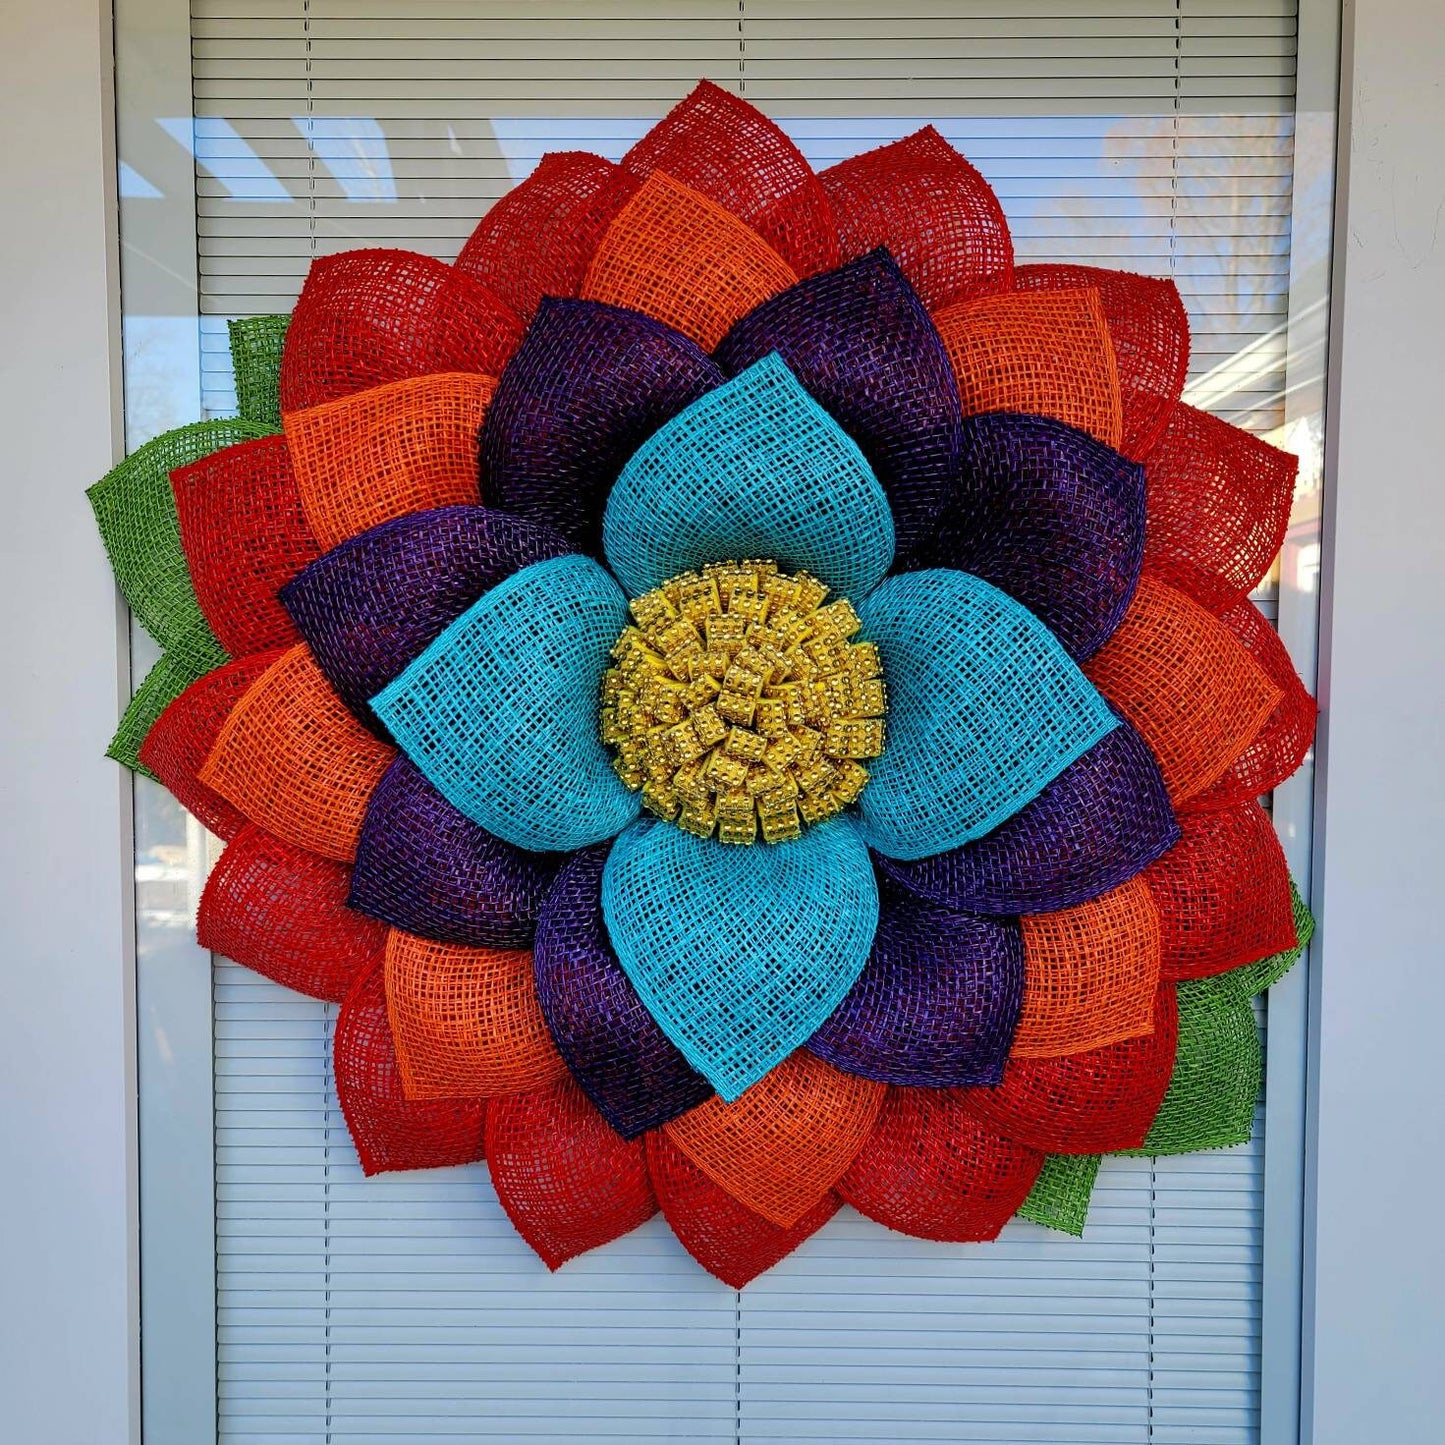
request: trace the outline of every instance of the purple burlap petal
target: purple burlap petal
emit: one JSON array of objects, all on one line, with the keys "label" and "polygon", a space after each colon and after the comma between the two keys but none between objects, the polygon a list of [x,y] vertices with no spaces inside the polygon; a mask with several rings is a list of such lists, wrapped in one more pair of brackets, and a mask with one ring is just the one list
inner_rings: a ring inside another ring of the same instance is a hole
[{"label": "purple burlap petal", "polygon": [[1143,557],[1145,500],[1143,468],[1080,431],[1052,419],[1001,412],[972,417],[964,423],[962,457],[955,488],[923,553],[927,565],[955,568],[981,577],[1020,601],[1046,623],[1076,662],[1092,656],[1115,631],[1135,592]]},{"label": "purple burlap petal", "polygon": [[630,310],[592,301],[545,298],[517,353],[505,369],[482,426],[480,441],[481,494],[489,504],[556,528],[584,551],[599,553],[603,509],[614,480],[633,453],[657,428],[726,379],[720,369],[690,338],[659,321]]},{"label": "purple burlap petal", "polygon": [[1121,720],[1118,726],[1050,783],[1038,796],[992,832],[963,846],[914,861],[874,857],[884,875],[917,896],[947,907],[991,913],[1043,913],[1072,907],[1118,887],[1170,849],[1181,836],[1158,764],[1138,732]]},{"label": "purple burlap petal", "polygon": [[769,299],[735,324],[715,352],[715,359],[732,375],[776,350],[803,385],[855,440],[872,465],[893,509],[899,560],[904,566],[925,537],[948,496],[959,466],[962,422],[958,389],[945,348],[921,300],[887,252],[881,248],[839,268],[807,279]]},{"label": "purple burlap petal", "polygon": [[885,886],[881,893],[882,913],[869,962],[842,1004],[807,1044],[808,1051],[848,1073],[892,1084],[936,1088],[995,1084],[1001,1079],[1019,1017],[1024,985],[1024,949],[1018,921],[950,909],[912,896],[900,888]]},{"label": "purple burlap petal", "polygon": [[614,1130],[628,1140],[672,1120],[711,1097],[714,1090],[689,1065],[652,1019],[620,966],[608,940],[601,910],[601,881],[608,850],[606,845],[577,852],[562,870],[544,904],[533,949],[538,998],[555,1044],[581,1088]]},{"label": "purple burlap petal", "polygon": [[574,550],[553,530],[486,507],[463,505],[413,513],[382,524],[345,541],[305,568],[281,590],[280,598],[334,689],[358,718],[381,737],[388,735],[368,702],[488,589],[524,567]]},{"label": "purple burlap petal", "polygon": [[347,906],[413,934],[443,942],[500,949],[530,948],[542,903],[564,859],[563,855],[526,852],[493,836],[447,802],[409,759],[400,755],[386,771],[367,808],[354,867]]}]

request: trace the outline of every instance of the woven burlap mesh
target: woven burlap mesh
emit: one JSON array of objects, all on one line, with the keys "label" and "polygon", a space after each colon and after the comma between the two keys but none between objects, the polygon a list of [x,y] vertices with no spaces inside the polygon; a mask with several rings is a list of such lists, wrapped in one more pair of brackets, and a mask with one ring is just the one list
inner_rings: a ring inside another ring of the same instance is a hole
[{"label": "woven burlap mesh", "polygon": [[148,771],[211,833],[228,840],[247,823],[243,813],[200,779],[201,771],[228,716],[247,691],[282,654],[277,649],[228,662],[188,686],[156,719],[139,750],[139,758]]},{"label": "woven burlap mesh", "polygon": [[960,1091],[890,1088],[873,1131],[838,1186],[845,1201],[880,1224],[910,1236],[948,1242],[992,1241],[1026,1197],[1043,1163],[1043,1153],[995,1134],[969,1114]]},{"label": "woven burlap mesh", "polygon": [[580,293],[584,298],[627,307],[666,322],[694,339],[710,352],[739,317],[798,279],[796,272],[754,230],[703,195],[658,171],[652,173],[605,232],[592,258]]},{"label": "woven burlap mesh", "polygon": [[321,547],[328,548],[390,519],[425,510],[478,501],[477,435],[496,385],[490,376],[445,372],[397,382],[352,394],[330,403],[284,414],[286,434],[304,514]]},{"label": "woven burlap mesh", "polygon": [[601,882],[608,849],[605,845],[576,853],[561,870],[542,908],[533,952],[538,998],[552,1037],[574,1078],[611,1126],[626,1139],[654,1130],[711,1097],[713,1091],[658,1026],[622,970],[607,934],[601,907]]},{"label": "woven burlap mesh", "polygon": [[1097,289],[1008,293],[962,301],[932,313],[957,378],[964,416],[1001,411],[1052,417],[1084,431],[1111,448],[1119,448],[1122,425],[1119,373]]},{"label": "woven burlap mesh", "polygon": [[1013,1047],[1014,1058],[1048,1058],[1085,1052],[1144,1034],[1151,1029],[1161,967],[1161,925],[1149,888],[1137,877],[1098,898],[1066,910],[1022,917],[1025,977],[1023,1003]]},{"label": "woven burlap mesh", "polygon": [[483,1100],[410,1101],[405,1097],[388,1018],[382,967],[379,963],[360,974],[344,1001],[337,1017],[333,1047],[334,1078],[343,1114],[365,1175],[392,1170],[443,1168],[470,1163],[483,1158],[486,1106]]},{"label": "woven burlap mesh", "polygon": [[406,757],[397,757],[385,773],[370,801],[359,839],[348,902],[352,908],[411,933],[442,942],[501,949],[531,948],[541,904],[557,871],[559,856],[522,851],[486,832],[447,802]]},{"label": "woven burlap mesh", "polygon": [[612,1130],[569,1078],[548,1088],[493,1101],[488,1106],[486,1137],[491,1176],[498,1198],[519,1234],[553,1271],[571,1258],[632,1232],[657,1212],[642,1141],[625,1141]]},{"label": "woven burlap mesh", "polygon": [[886,885],[881,891],[881,916],[867,965],[847,996],[807,1045],[810,1051],[842,1070],[887,1083],[929,1088],[998,1082],[1009,1053],[1023,993],[1023,945],[1017,921],[949,910]]},{"label": "woven burlap mesh", "polygon": [[502,376],[483,426],[480,442],[482,494],[489,504],[554,527],[582,550],[600,551],[602,517],[608,493],[625,463],[654,431],[725,379],[722,371],[691,338],[649,316],[596,302],[545,298],[522,344]]},{"label": "woven burlap mesh", "polygon": [[562,1077],[566,1070],[550,1039],[537,1001],[530,951],[480,949],[422,939],[393,928],[385,947],[385,979],[388,1008],[406,1098],[419,1099],[462,1097],[490,1098],[544,1087]]},{"label": "woven burlap mesh", "polygon": [[471,819],[502,839],[529,850],[571,850],[612,837],[637,815],[638,802],[613,772],[599,736],[598,704],[608,651],[627,622],[626,600],[608,574],[591,559],[571,555],[534,564],[493,587],[372,702],[380,718],[441,794]]},{"label": "woven burlap mesh", "polygon": [[1047,1156],[1030,1192],[1017,1211],[1020,1218],[1078,1237],[1082,1236],[1087,1219],[1091,1197],[1101,1161],[1101,1155],[1068,1155],[1052,1154]]},{"label": "woven burlap mesh", "polygon": [[1151,453],[1165,431],[1181,395],[1188,369],[1190,341],[1188,320],[1174,280],[1147,277],[1120,270],[1065,264],[1037,264],[1017,267],[1013,277],[1016,289],[1049,291],[1088,288],[1097,289],[1115,355],[1120,381],[1122,424],[1120,451],[1139,462]]},{"label": "woven burlap mesh", "polygon": [[321,258],[312,264],[291,319],[282,358],[279,395],[283,414],[327,403],[356,392],[407,379],[442,373],[469,373],[498,377],[520,340],[523,327],[519,317],[489,289],[457,269],[420,254],[400,250],[364,249]]},{"label": "woven burlap mesh", "polygon": [[545,297],[576,297],[599,240],[640,182],[610,160],[585,152],[546,153],[529,176],[495,202],[469,237],[455,263],[457,270],[485,284],[523,320],[530,320]]},{"label": "woven burlap mesh", "polygon": [[182,545],[199,604],[221,644],[236,657],[297,641],[297,633],[277,598],[280,588],[320,554],[320,548],[304,516],[286,438],[277,434],[231,446],[171,473]]},{"label": "woven burlap mesh", "polygon": [[1117,720],[1052,635],[1021,605],[984,581],[953,570],[932,570],[891,577],[858,607],[865,636],[878,643],[889,692],[889,737],[859,802],[869,843],[887,856],[916,859],[957,847],[986,834],[1020,809],[1115,726]]},{"label": "woven burlap mesh", "polygon": [[1296,944],[1274,954],[1218,976],[1220,983],[1236,990],[1242,997],[1251,998],[1263,992],[1281,979],[1296,963],[1313,937],[1316,921],[1292,879],[1290,889]]},{"label": "woven burlap mesh", "polygon": [[953,485],[960,459],[961,412],[956,383],[944,346],[922,302],[888,253],[880,249],[837,269],[803,281],[767,301],[733,326],[715,352],[715,360],[732,375],[776,351],[801,383],[858,444],[875,471],[893,510],[899,558],[909,558],[925,539]]},{"label": "woven burlap mesh", "polygon": [[1145,567],[1217,613],[1245,597],[1261,581],[1280,549],[1287,526],[1299,463],[1296,456],[1278,449],[1234,425],[1181,403],[1173,412],[1167,429],[1147,461],[1148,521]]},{"label": "woven burlap mesh", "polygon": [[1203,813],[1187,812],[1181,816],[1182,840],[1141,876],[1156,903],[1161,922],[1163,977],[1174,980],[1191,979],[1227,971],[1291,947],[1296,943],[1288,869],[1280,842],[1268,815],[1252,800],[1230,808]]},{"label": "woven burlap mesh", "polygon": [[139,756],[151,731],[168,706],[178,698],[191,683],[227,662],[227,653],[212,640],[209,658],[200,646],[186,649],[184,659],[167,653],[158,659],[144,677],[124,710],[116,731],[107,747],[105,755],[131,770],[153,779],[155,775]]},{"label": "woven burlap mesh", "polygon": [[963,426],[961,462],[946,506],[919,558],[925,563],[967,571],[1001,588],[1040,618],[1076,660],[1083,661],[1099,649],[1118,626],[1137,587],[1144,547],[1145,497],[1143,470],[1086,434],[1053,419],[1002,412],[969,418]]},{"label": "woven burlap mesh", "polygon": [[1088,677],[1141,733],[1157,758],[1172,800],[1179,805],[1215,784],[1256,738],[1283,695],[1246,649],[1224,625],[1185,594],[1146,574],[1141,580],[1131,607],[1110,642],[1085,666]]},{"label": "woven burlap mesh", "polygon": [[387,934],[386,926],[351,911],[346,905],[349,882],[347,867],[298,848],[248,823],[232,838],[209,875],[196,918],[198,944],[308,996],[341,1002],[359,977],[382,962]]},{"label": "woven burlap mesh", "polygon": [[703,194],[751,227],[803,277],[834,267],[839,259],[837,231],[830,203],[816,175],[791,139],[775,124],[742,98],[704,80],[628,151],[621,164],[640,178],[660,171]]},{"label": "woven burlap mesh", "polygon": [[608,561],[629,596],[638,597],[680,573],[728,559],[767,558],[785,572],[805,570],[856,605],[882,578],[894,556],[894,526],[886,496],[858,446],[808,394],[778,356],[770,355],[682,411],[644,443],[625,466],[606,504],[602,537]]},{"label": "woven burlap mesh", "polygon": [[1008,288],[1013,270],[1013,247],[1006,218],[995,194],[979,172],[930,125],[901,140],[848,159],[821,172],[819,179],[830,201],[839,231],[841,259],[850,260],[885,245],[931,311],[960,297]]},{"label": "woven burlap mesh", "polygon": [[279,387],[281,357],[291,318],[288,314],[250,317],[228,320],[229,349],[232,362],[238,412],[242,419],[277,430],[281,425]]},{"label": "woven burlap mesh", "polygon": [[355,715],[380,736],[387,736],[369,701],[408,666],[449,625],[490,588],[527,565],[571,551],[564,539],[552,529],[484,507],[460,505],[413,513],[384,522],[333,548],[284,587],[281,600],[331,684]]},{"label": "woven burlap mesh", "polygon": [[659,1130],[646,1136],[647,1161],[653,1189],[668,1224],[683,1247],[706,1270],[731,1288],[740,1289],[782,1260],[836,1215],[842,1201],[832,1191],[786,1230],[756,1214],[715,1184]]},{"label": "woven burlap mesh", "polygon": [[710,1100],[663,1127],[671,1142],[717,1184],[745,1206],[781,1228],[790,1228],[825,1198],[843,1176],[872,1130],[886,1091],[885,1086],[837,1071],[804,1051],[791,1056],[734,1102]]},{"label": "woven burlap mesh", "polygon": [[735,1099],[819,1029],[863,970],[878,923],[878,894],[866,849],[850,821],[839,819],[810,828],[796,841],[746,849],[694,836],[666,822],[641,822],[615,841],[601,883],[606,930],[622,968],[662,1030],[724,1099]]},{"label": "woven burlap mesh", "polygon": [[356,722],[329,686],[303,643],[285,652],[246,691],[228,716],[200,773],[200,779],[257,824],[300,847],[345,863],[352,860],[368,801],[396,751],[379,742]]},{"label": "woven burlap mesh", "polygon": [[1122,721],[1015,814],[983,837],[958,848],[913,861],[877,858],[883,874],[916,895],[946,907],[1000,914],[1053,912],[1096,898],[1131,878],[1178,841],[1179,829],[1156,761],[1137,731]]},{"label": "woven burlap mesh", "polygon": [[1011,1059],[1000,1086],[966,1091],[965,1106],[989,1128],[1028,1146],[1051,1153],[1090,1154],[1137,1147],[1143,1142],[1164,1095],[1172,1071],[1178,1032],[1174,984],[1162,984],[1157,993],[1152,1031],[1145,1035],[1079,1054],[1053,1059]]}]

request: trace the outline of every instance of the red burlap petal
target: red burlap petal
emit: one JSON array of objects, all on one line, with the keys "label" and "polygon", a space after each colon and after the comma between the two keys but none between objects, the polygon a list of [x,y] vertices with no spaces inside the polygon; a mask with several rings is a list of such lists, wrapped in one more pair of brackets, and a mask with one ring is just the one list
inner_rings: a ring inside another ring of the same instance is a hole
[{"label": "red burlap petal", "polygon": [[171,473],[183,548],[199,605],[220,643],[235,657],[299,641],[298,633],[276,596],[280,588],[320,554],[320,546],[306,523],[285,437],[273,434],[223,449]]},{"label": "red burlap petal", "polygon": [[496,1194],[516,1229],[552,1271],[577,1255],[608,1243],[640,1226],[657,1211],[641,1140],[624,1141],[591,1105],[570,1077],[546,1089],[489,1101],[486,1133],[487,1153]]},{"label": "red burlap petal", "polygon": [[359,977],[379,963],[384,955],[387,927],[345,907],[351,872],[346,866],[296,847],[249,823],[231,840],[212,870],[202,896],[197,919],[198,944],[308,996],[341,1002]]},{"label": "red burlap petal", "polygon": [[983,176],[930,125],[904,139],[851,158],[820,173],[819,179],[832,205],[840,239],[840,261],[852,260],[885,245],[931,311],[966,296],[1008,289],[1013,271],[1013,246],[1003,209]]},{"label": "red burlap petal", "polygon": [[284,654],[279,649],[238,659],[203,676],[174,699],[155,721],[140,748],[139,757],[168,791],[213,834],[228,840],[246,825],[246,814],[201,780],[201,771],[231,711],[259,677]]},{"label": "red burlap petal", "polygon": [[1159,988],[1151,1034],[1059,1059],[1011,1059],[1000,1086],[965,1090],[964,1105],[981,1122],[1010,1139],[1048,1153],[1089,1154],[1141,1147],[1164,1096],[1172,1073],[1178,1037],[1178,1013],[1174,985],[1166,983]]},{"label": "red burlap petal", "polygon": [[1000,1136],[978,1122],[965,1106],[967,1091],[894,1088],[890,1088],[871,1135],[838,1186],[844,1200],[862,1213],[889,1228],[911,1236],[946,1242],[977,1242],[993,1240],[1027,1196],[1043,1164],[1045,1153]]},{"label": "red burlap petal", "polygon": [[602,235],[637,188],[638,178],[606,159],[583,151],[544,154],[534,172],[492,206],[468,239],[455,263],[457,269],[487,286],[522,319],[530,322],[543,296],[577,297],[590,260]]},{"label": "red burlap petal", "polygon": [[835,1215],[842,1201],[831,1191],[790,1228],[782,1228],[750,1210],[717,1185],[669,1141],[664,1131],[656,1130],[645,1136],[651,1181],[663,1213],[678,1240],[703,1268],[730,1287],[738,1290],[782,1260]]},{"label": "red burlap petal", "polygon": [[1250,800],[1228,809],[1180,814],[1182,839],[1141,875],[1155,901],[1160,916],[1163,978],[1178,981],[1221,973],[1293,948],[1297,942],[1287,862],[1272,823],[1257,802]]},{"label": "red burlap petal", "polygon": [[1144,567],[1218,614],[1249,594],[1261,581],[1280,549],[1288,523],[1299,459],[1241,429],[1182,403],[1173,410],[1168,426],[1146,463],[1147,523]]},{"label": "red burlap petal", "polygon": [[1018,290],[1098,289],[1119,372],[1123,421],[1120,449],[1130,460],[1141,461],[1153,450],[1167,427],[1185,384],[1189,358],[1189,322],[1174,281],[1082,265],[1038,264],[1017,267],[1013,281]]},{"label": "red burlap petal", "polygon": [[623,157],[622,166],[643,180],[657,169],[705,195],[751,227],[803,278],[833,267],[839,261],[838,240],[831,206],[821,183],[796,146],[778,126],[744,100],[705,79]]},{"label": "red burlap petal", "polygon": [[324,404],[355,392],[397,381],[438,373],[461,372],[498,376],[522,337],[522,320],[489,289],[456,268],[413,252],[368,248],[319,259],[312,266],[287,329],[280,371],[280,403],[283,413]]},{"label": "red burlap petal", "polygon": [[483,1159],[486,1106],[482,1100],[409,1101],[404,1097],[387,1013],[382,970],[379,965],[361,974],[342,1003],[335,1028],[333,1058],[338,1099],[365,1175],[386,1171],[451,1167]]}]

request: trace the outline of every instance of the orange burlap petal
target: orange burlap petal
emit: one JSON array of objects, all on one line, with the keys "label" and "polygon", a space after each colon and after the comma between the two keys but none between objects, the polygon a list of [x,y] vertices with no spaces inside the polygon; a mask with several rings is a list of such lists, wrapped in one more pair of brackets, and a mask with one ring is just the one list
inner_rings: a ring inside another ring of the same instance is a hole
[{"label": "orange burlap petal", "polygon": [[1122,438],[1122,404],[1117,362],[1097,288],[1002,293],[955,303],[935,313],[933,319],[946,348],[956,376],[965,416],[1001,411],[1048,416],[1083,430],[1116,449]]},{"label": "orange burlap petal", "polygon": [[713,201],[659,171],[653,172],[610,225],[593,257],[582,286],[581,297],[637,310],[671,325],[711,352],[738,318],[799,279],[795,272],[755,231]]},{"label": "orange burlap petal", "polygon": [[730,1104],[714,1097],[664,1127],[671,1141],[713,1181],[748,1208],[780,1228],[790,1228],[833,1189],[869,1136],[886,1092],[885,1086],[835,1069],[801,1050],[790,1056]]},{"label": "orange burlap petal", "polygon": [[1155,999],[1161,968],[1161,936],[1159,916],[1149,887],[1138,876],[1098,898],[1068,909],[1021,918],[1025,955],[1024,1002],[1011,1053],[1016,1057],[1058,1057],[1083,1052],[1151,1032]]},{"label": "orange burlap petal", "polygon": [[1143,735],[1158,760],[1171,798],[1177,805],[1197,796],[1222,777],[1259,734],[1283,695],[1247,649],[1222,623],[1198,603],[1168,585],[1145,575],[1118,631],[1084,669],[1089,678]]},{"label": "orange burlap petal", "polygon": [[490,1098],[541,1088],[565,1075],[565,1067],[552,1042],[537,998],[531,952],[494,950],[436,942],[392,929],[386,944],[385,981],[388,1006],[405,1096],[411,1100],[459,1097]]},{"label": "orange burlap petal", "polygon": [[465,373],[442,373],[395,382],[282,416],[305,518],[324,549],[392,518],[441,506],[478,502],[478,432],[497,383],[492,377]]},{"label": "orange burlap petal", "polygon": [[223,724],[198,777],[260,827],[297,846],[337,861],[352,862],[368,802],[397,750],[378,741],[351,715],[320,671],[304,643],[287,650],[244,693]]}]

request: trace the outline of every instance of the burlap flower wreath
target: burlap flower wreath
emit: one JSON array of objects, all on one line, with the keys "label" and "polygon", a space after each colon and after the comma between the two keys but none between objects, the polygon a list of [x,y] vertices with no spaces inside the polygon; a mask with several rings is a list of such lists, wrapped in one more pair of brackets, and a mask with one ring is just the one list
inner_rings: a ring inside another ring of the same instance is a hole
[{"label": "burlap flower wreath", "polygon": [[1276,637],[1247,599],[1282,544],[1296,461],[1182,402],[1188,326],[1173,283],[1077,266],[1016,266],[1002,208],[980,175],[931,128],[816,174],[778,127],[736,97],[703,84],[616,164],[586,153],[551,154],[485,217],[452,267],[407,251],[356,250],[315,263],[292,316],[233,325],[241,417],[184,427],[143,446],[90,492],[125,598],[165,651],[127,711],[111,755],[153,775],[226,844],[199,906],[200,943],[303,993],[339,1002],[334,1061],[338,1095],[366,1172],[488,1161],[503,1208],[549,1267],[631,1230],[659,1210],[706,1269],[738,1286],[783,1257],[847,1202],[890,1228],[941,1241],[989,1240],[1014,1213],[1079,1233],[1102,1152],[1184,1152],[1248,1139],[1262,1071],[1251,999],[1293,963],[1311,927],[1259,798],[1300,765],[1315,712]]}]

